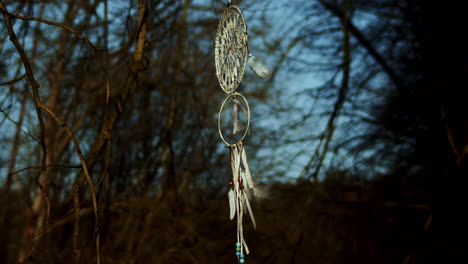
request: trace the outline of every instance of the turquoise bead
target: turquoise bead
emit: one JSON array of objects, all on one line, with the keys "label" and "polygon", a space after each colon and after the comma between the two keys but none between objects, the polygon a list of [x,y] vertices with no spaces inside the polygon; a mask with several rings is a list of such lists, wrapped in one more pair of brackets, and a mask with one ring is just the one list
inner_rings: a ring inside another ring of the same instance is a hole
[{"label": "turquoise bead", "polygon": [[242,264],[246,262],[245,261],[244,259],[240,259],[240,261],[238,261]]},{"label": "turquoise bead", "polygon": [[236,244],[236,247],[240,247],[241,245],[240,241],[239,243],[238,241]]},{"label": "turquoise bead", "polygon": [[245,255],[243,254],[241,254],[239,255],[241,259],[244,259]]},{"label": "turquoise bead", "polygon": [[241,255],[240,252],[236,252],[236,256],[240,256]]}]

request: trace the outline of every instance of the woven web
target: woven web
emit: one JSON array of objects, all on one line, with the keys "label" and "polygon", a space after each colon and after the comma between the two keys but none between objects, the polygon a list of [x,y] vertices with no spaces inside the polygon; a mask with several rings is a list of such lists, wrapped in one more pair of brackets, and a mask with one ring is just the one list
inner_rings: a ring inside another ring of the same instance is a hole
[{"label": "woven web", "polygon": [[246,25],[241,10],[235,6],[230,6],[225,11],[221,19],[218,27],[215,45],[215,60],[216,72],[221,88],[227,93],[234,93],[242,80],[244,74],[248,52],[247,41],[247,34]]}]

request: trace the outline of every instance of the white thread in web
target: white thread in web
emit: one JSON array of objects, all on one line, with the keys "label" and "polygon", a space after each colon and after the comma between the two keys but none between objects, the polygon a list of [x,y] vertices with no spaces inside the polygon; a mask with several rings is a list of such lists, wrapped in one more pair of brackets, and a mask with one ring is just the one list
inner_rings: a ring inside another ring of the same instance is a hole
[{"label": "white thread in web", "polygon": [[230,5],[224,12],[221,18],[218,26],[215,44],[215,60],[216,74],[222,89],[227,93],[232,93],[236,91],[243,78],[247,61],[248,51],[248,39],[247,30],[243,15],[240,9],[234,5]]}]

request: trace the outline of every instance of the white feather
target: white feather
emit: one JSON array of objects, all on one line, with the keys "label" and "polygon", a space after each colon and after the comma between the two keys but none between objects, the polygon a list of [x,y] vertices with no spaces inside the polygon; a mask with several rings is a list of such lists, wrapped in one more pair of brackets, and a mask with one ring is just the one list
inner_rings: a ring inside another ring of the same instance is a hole
[{"label": "white feather", "polygon": [[245,171],[241,168],[241,172],[240,172],[243,183],[246,183],[246,175]]},{"label": "white feather", "polygon": [[253,213],[249,200],[245,191],[244,189],[243,194],[244,192],[245,201],[248,211],[249,214],[253,224],[255,230],[256,228],[256,223]]},{"label": "white feather", "polygon": [[249,54],[248,63],[248,64],[253,71],[261,78],[267,78],[270,76],[270,72],[266,65],[256,57],[252,55],[250,56]]},{"label": "white feather", "polygon": [[239,117],[238,110],[238,100],[236,99],[234,99],[233,112],[232,110],[233,124],[233,135],[240,131]]},{"label": "white feather", "polygon": [[244,146],[242,149],[241,159],[243,163],[244,169],[245,167],[246,181],[247,185],[250,189],[254,188],[254,184],[248,164],[247,159],[245,148]]},{"label": "white feather", "polygon": [[236,205],[235,201],[236,199],[234,190],[231,187],[228,193],[229,202],[230,212],[230,218],[232,221],[234,217],[236,212]]},{"label": "white feather", "polygon": [[233,183],[236,184],[238,179],[236,176],[237,168],[236,154],[236,150],[235,148],[231,148],[231,161],[232,177]]},{"label": "white feather", "polygon": [[244,247],[246,255],[247,254],[249,254],[249,249],[244,239],[243,242],[242,240]]},{"label": "white feather", "polygon": [[235,163],[235,175],[233,175],[236,179],[236,181],[240,179],[237,178],[241,175],[239,175],[240,171],[241,160],[241,156],[239,152],[240,151],[238,146],[237,145],[234,149]]},{"label": "white feather", "polygon": [[267,190],[263,187],[256,185],[254,189],[253,187],[252,193],[253,191],[253,196],[254,196],[256,200],[260,200],[269,198]]},{"label": "white feather", "polygon": [[238,99],[234,98],[233,101],[234,104],[232,113],[233,121],[233,134],[234,136],[237,132],[241,132],[242,130],[242,124],[239,119],[239,109],[241,109],[247,117],[247,111],[245,108]]},{"label": "white feather", "polygon": [[248,112],[246,108],[240,101],[241,100],[236,99],[232,100],[237,104],[239,108],[241,108],[242,111],[245,115],[247,118]]}]

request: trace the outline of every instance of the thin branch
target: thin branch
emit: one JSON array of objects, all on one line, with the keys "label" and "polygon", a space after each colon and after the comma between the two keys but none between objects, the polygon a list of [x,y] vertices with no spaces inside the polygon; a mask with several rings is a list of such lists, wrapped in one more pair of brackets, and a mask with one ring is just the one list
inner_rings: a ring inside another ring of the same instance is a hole
[{"label": "thin branch", "polygon": [[62,28],[63,29],[72,33],[90,47],[94,52],[98,51],[97,47],[88,39],[78,32],[78,31],[67,25],[51,21],[37,17],[23,16],[15,14],[9,13],[6,9],[3,4],[0,4],[0,9],[3,14],[9,16],[9,17],[28,21],[35,21],[46,24]]},{"label": "thin branch", "polygon": [[[90,168],[95,164],[105,144],[106,144],[117,121],[120,117],[123,111],[123,108],[127,100],[130,91],[138,77],[139,73],[146,69],[146,65],[143,60],[143,53],[145,45],[147,24],[146,19],[147,12],[146,1],[144,1],[145,10],[139,10],[139,32],[134,53],[134,59],[130,67],[128,76],[121,93],[114,102],[114,107],[107,108],[104,121],[97,138],[93,144],[86,160],[86,164]],[[85,175],[81,172],[73,184],[72,189],[76,189],[82,184],[85,179]],[[74,194],[73,190],[70,194]]]},{"label": "thin branch", "polygon": [[[114,107],[109,107],[106,112],[103,125],[100,130],[98,137],[93,144],[85,162],[86,168],[91,168],[97,160],[104,146],[107,142],[116,123],[122,114],[124,105],[127,99],[131,89],[138,78],[139,74],[147,68],[144,59],[144,54],[147,26],[147,17],[148,13],[147,0],[139,0],[138,5],[138,29],[133,61],[130,67],[127,79],[119,97],[114,103]],[[82,170],[76,179],[72,187],[71,195],[76,195],[77,191],[82,183],[87,180],[89,175],[86,175],[86,171]],[[97,224],[95,231],[96,237],[96,244],[97,262],[100,263],[99,252],[99,232]],[[92,192],[94,196],[94,187]]]},{"label": "thin branch", "polygon": [[335,129],[335,121],[339,115],[342,107],[345,101],[349,87],[350,65],[351,61],[350,38],[350,21],[348,17],[348,0],[343,0],[342,12],[343,16],[341,18],[343,29],[343,74],[342,81],[338,97],[336,101],[331,115],[328,120],[327,129],[324,133],[326,135],[323,149],[319,158],[318,164],[315,169],[314,173],[309,176],[309,180],[312,176],[316,182],[320,171],[329,148],[329,145],[334,133]]},{"label": "thin branch", "polygon": [[[98,226],[97,220],[99,222],[97,202],[94,185],[88,171],[87,165],[84,156],[78,143],[73,133],[59,117],[50,109],[40,101],[38,89],[40,85],[37,82],[34,76],[30,62],[22,46],[19,42],[16,36],[11,23],[11,19],[12,15],[7,11],[2,1],[0,0],[0,11],[2,12],[10,37],[20,55],[28,77],[28,79],[33,89],[34,100],[36,106],[36,110],[40,124],[41,130],[41,142],[43,149],[43,156],[41,169],[38,174],[38,179],[46,169],[46,155],[47,151],[45,143],[45,129],[42,117],[41,109],[46,111],[54,120],[64,128],[71,138],[82,165],[82,170],[89,185],[92,199],[95,216],[96,226]],[[41,191],[45,194],[41,187]]]},{"label": "thin branch", "polygon": [[2,12],[7,29],[10,36],[10,41],[12,41],[19,53],[24,66],[26,71],[26,75],[28,76],[28,79],[31,84],[33,88],[39,88],[40,86],[37,82],[34,76],[28,59],[24,50],[22,46],[19,42],[13,29],[11,21],[11,14],[7,11],[5,5],[4,7],[3,1],[0,1],[0,11]]},{"label": "thin branch", "polygon": [[[41,110],[39,105],[41,104],[38,89],[40,86],[37,82],[34,76],[31,65],[22,45],[20,43],[14,31],[11,21],[11,16],[7,15],[9,14],[3,2],[0,0],[0,7],[11,42],[13,43],[19,54],[27,76],[33,92],[34,101],[36,110],[36,114],[38,119],[40,131],[40,142],[42,150],[42,154],[41,167],[37,173],[35,177],[38,183],[41,192],[43,196],[46,200],[47,206],[47,219],[49,216],[49,211],[50,209],[49,200],[45,191],[44,187],[39,181],[42,175],[46,171],[47,155],[47,147],[45,141],[45,127],[43,118]],[[22,261],[26,260],[32,253],[36,248],[40,241],[42,237],[38,237],[34,246],[32,247],[30,252]],[[45,220],[48,222],[48,219]]]},{"label": "thin branch", "polygon": [[[349,18],[346,18],[348,26],[350,32],[361,44],[375,60],[379,64],[380,64],[383,69],[388,75],[392,81],[398,89],[403,89],[404,85],[400,78],[396,73],[379,53],[373,46],[370,41],[367,40],[363,34],[352,22]],[[332,13],[336,16],[342,20],[345,16],[342,10],[337,6],[326,0],[316,0]]]},{"label": "thin branch", "polygon": [[[7,177],[10,176],[21,173],[22,172],[33,169],[41,169],[42,166],[29,166],[12,172],[7,174]],[[56,165],[46,165],[46,168],[77,168],[75,169],[83,168],[79,165],[71,165],[60,164]]]},{"label": "thin branch", "polygon": [[451,128],[449,126],[445,110],[446,109],[442,106],[440,107],[442,120],[443,121],[447,132],[447,137],[453,153],[455,157],[457,166],[458,165],[460,165],[464,158],[468,153],[468,145],[464,147],[464,149],[460,151],[456,145]]},{"label": "thin branch", "polygon": [[[31,65],[27,56],[15,33],[11,22],[11,18],[3,2],[0,0],[0,11],[2,13],[9,36],[12,43],[13,43],[19,54],[27,76],[33,92],[35,107],[36,105],[36,114],[38,119],[40,131],[40,139],[39,139],[42,151],[42,155],[41,166],[40,170],[36,173],[35,179],[38,181],[43,173],[46,171],[47,151],[45,140],[45,127],[40,105],[41,104],[38,89],[40,86],[36,80],[33,73]],[[41,184],[39,183],[42,192],[43,190]]]},{"label": "thin branch", "polygon": [[[90,189],[90,194],[91,194],[95,217],[95,225],[98,226],[99,217],[98,212],[98,207],[94,184],[91,177],[89,173],[88,167],[84,156],[77,140],[70,128],[49,108],[45,105],[40,102],[39,103],[40,108],[47,112],[55,121],[57,123],[62,126],[62,127],[67,133],[72,140],[74,146],[78,156],[81,162],[82,171]],[[77,198],[77,193],[75,193],[75,202]]]},{"label": "thin branch", "polygon": [[[4,109],[0,108],[0,113],[2,113],[8,121],[12,122],[15,126],[19,127],[19,122],[16,121],[11,118],[8,113]],[[21,132],[28,136],[29,137],[33,140],[40,143],[40,140],[34,136],[31,132],[29,128],[28,127],[28,131],[27,131],[21,127]],[[24,126],[26,126],[25,124]]]},{"label": "thin branch", "polygon": [[73,235],[73,254],[75,263],[78,264],[80,261],[80,257],[81,253],[79,245],[79,232],[80,212],[80,208],[79,195],[78,191],[76,191],[74,197],[75,219]]},{"label": "thin branch", "polygon": [[[23,93],[21,101],[21,106],[19,116],[19,120],[17,123],[17,125],[12,147],[10,160],[8,172],[10,173],[15,170],[14,169],[16,164],[17,156],[18,151],[20,143],[22,128],[22,126],[24,119],[26,108],[26,106],[28,95],[26,88],[25,87],[25,91]],[[9,189],[9,182],[10,184],[11,177],[7,177],[7,189]]]},{"label": "thin branch", "polygon": [[28,76],[26,75],[28,74],[24,74],[16,78],[6,82],[0,83],[0,86],[3,86],[10,85],[23,79]]}]

